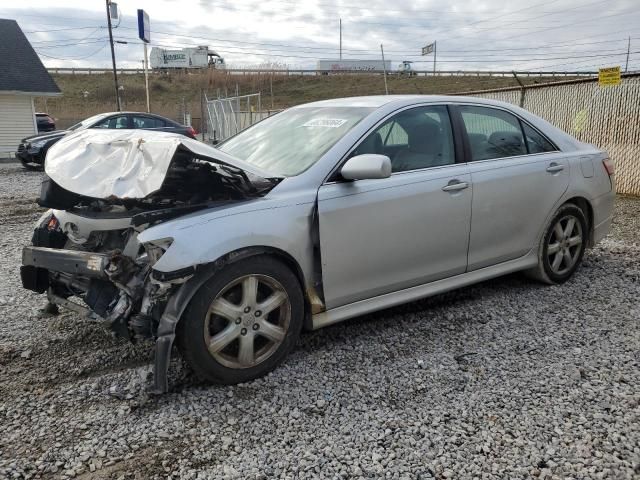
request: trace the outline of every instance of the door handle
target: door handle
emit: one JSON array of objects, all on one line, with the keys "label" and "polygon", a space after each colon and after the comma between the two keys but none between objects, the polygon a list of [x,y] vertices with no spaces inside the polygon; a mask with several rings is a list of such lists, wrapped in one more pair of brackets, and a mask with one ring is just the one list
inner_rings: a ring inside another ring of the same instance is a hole
[{"label": "door handle", "polygon": [[451,180],[446,186],[442,187],[442,191],[449,192],[462,190],[468,188],[469,184],[466,182],[461,182],[457,180]]},{"label": "door handle", "polygon": [[547,172],[552,173],[560,172],[560,171],[564,170],[564,166],[556,163],[554,162],[552,162],[546,170]]}]

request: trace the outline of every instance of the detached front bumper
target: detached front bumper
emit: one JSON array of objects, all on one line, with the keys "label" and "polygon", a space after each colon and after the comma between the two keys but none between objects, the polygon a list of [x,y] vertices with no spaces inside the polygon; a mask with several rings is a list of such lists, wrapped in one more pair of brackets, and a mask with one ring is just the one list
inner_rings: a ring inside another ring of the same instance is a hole
[{"label": "detached front bumper", "polygon": [[[97,284],[118,286],[116,302],[109,301],[109,310],[104,316],[86,300],[92,295],[87,294],[85,300],[94,312],[113,325],[124,325],[125,331],[131,317],[136,320],[128,326],[135,332],[150,332],[156,343],[154,381],[151,391],[155,393],[162,393],[168,391],[168,366],[177,323],[193,295],[210,276],[213,269],[202,269],[197,276],[192,272],[175,284],[167,283],[165,293],[160,292],[155,299],[147,297],[146,269],[136,269],[131,262],[121,255],[112,253],[98,253],[31,246],[23,247],[21,274],[22,283],[24,288],[40,293],[46,292],[50,301],[74,310],[85,308],[55,294],[56,281],[51,278],[62,274],[72,280],[87,279],[90,285]],[[150,301],[154,302],[160,300],[163,304],[156,326],[152,328],[148,324],[153,320],[147,315],[132,311],[133,304]],[[94,296],[95,302],[101,302],[101,298]]]},{"label": "detached front bumper", "polygon": [[111,259],[110,255],[96,253],[40,247],[29,246],[23,248],[22,257],[22,265],[20,269],[21,280],[24,288],[39,293],[43,293],[49,289],[49,271],[58,272],[90,278],[109,280],[105,270]]}]

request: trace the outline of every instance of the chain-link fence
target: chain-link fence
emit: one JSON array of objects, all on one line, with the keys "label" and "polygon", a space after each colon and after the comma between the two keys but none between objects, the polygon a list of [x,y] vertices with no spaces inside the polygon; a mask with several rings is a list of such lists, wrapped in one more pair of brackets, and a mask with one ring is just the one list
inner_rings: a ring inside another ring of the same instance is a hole
[{"label": "chain-link fence", "polygon": [[259,121],[279,111],[280,110],[263,110],[262,106],[261,93],[251,94],[224,98],[212,99],[205,99],[207,123],[203,140],[208,141],[220,141],[230,137]]},{"label": "chain-link fence", "polygon": [[616,166],[617,193],[640,195],[640,74],[624,75],[621,82],[618,86],[600,87],[596,79],[563,82],[547,85],[526,86],[522,88],[515,88],[481,91],[464,94],[504,101],[518,105],[541,117],[584,142],[593,144],[608,151]]}]

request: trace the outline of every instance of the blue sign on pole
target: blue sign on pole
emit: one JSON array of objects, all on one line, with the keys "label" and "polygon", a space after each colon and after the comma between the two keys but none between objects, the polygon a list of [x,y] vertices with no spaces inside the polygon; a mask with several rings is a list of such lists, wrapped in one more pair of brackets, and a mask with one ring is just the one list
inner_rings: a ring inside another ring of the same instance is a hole
[{"label": "blue sign on pole", "polygon": [[148,43],[150,42],[150,23],[148,14],[142,9],[138,9],[138,33],[139,37],[143,42]]}]

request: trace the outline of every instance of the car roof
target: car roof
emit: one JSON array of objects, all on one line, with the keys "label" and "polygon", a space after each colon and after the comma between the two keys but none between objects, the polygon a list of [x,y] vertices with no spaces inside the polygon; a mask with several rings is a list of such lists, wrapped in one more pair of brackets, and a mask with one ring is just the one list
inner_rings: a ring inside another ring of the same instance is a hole
[{"label": "car roof", "polygon": [[409,105],[419,102],[433,102],[462,103],[467,102],[501,106],[513,107],[513,105],[498,101],[485,99],[477,97],[442,95],[422,95],[415,94],[411,95],[386,95],[360,96],[332,99],[313,102],[304,104],[293,108],[308,107],[361,107],[378,108],[390,104],[394,104],[398,106]]},{"label": "car roof", "polygon": [[117,111],[113,112],[104,112],[104,116],[124,115],[122,114],[129,115],[141,115],[159,118],[170,122],[177,123],[176,121],[158,114],[146,112],[134,111]]},{"label": "car roof", "polygon": [[[114,111],[110,112],[103,112],[104,115],[108,115],[108,116],[113,115],[117,115],[128,114],[126,115],[134,114],[141,115],[156,116],[160,116],[160,115],[152,113],[136,111]],[[166,117],[161,117],[164,118]]]}]

